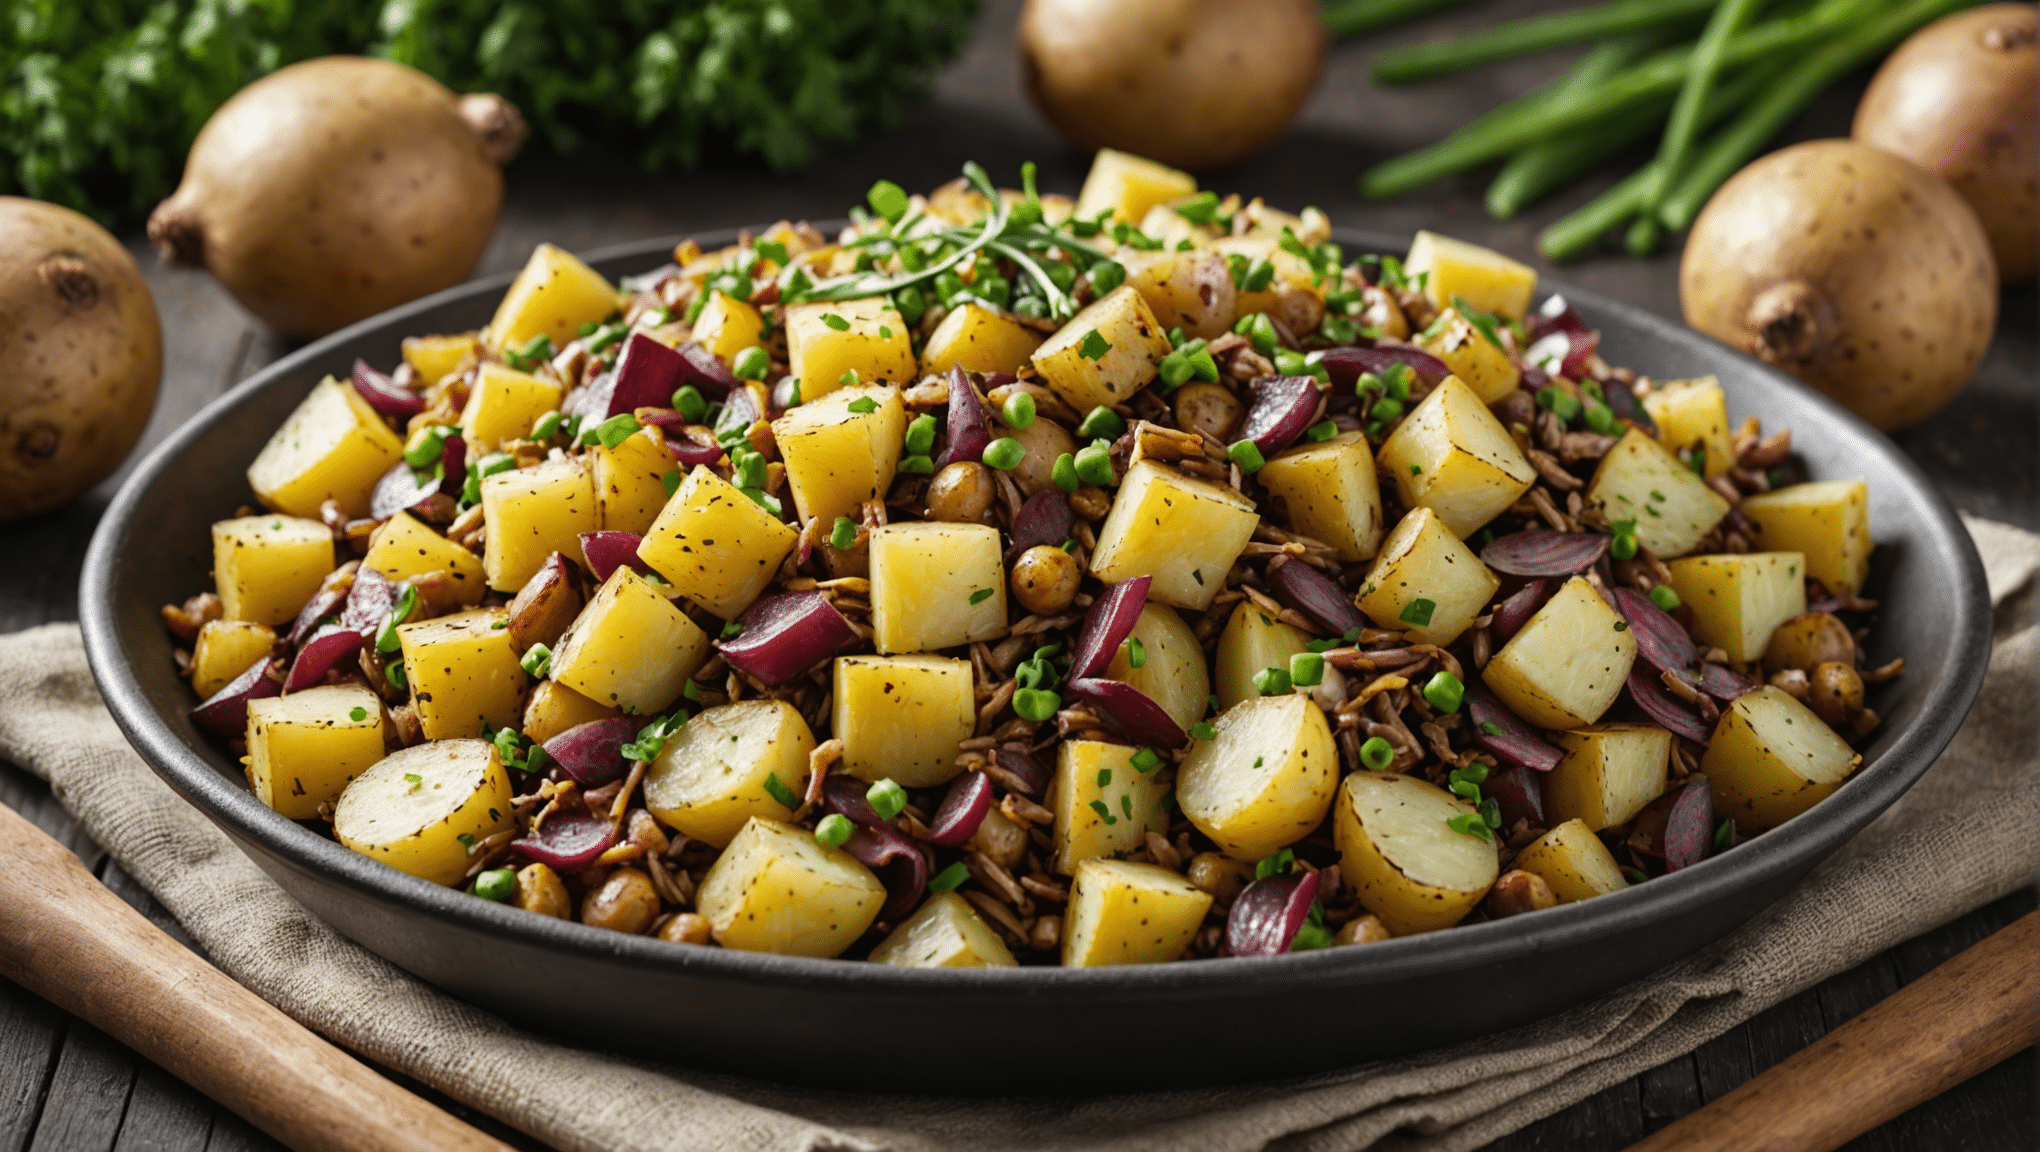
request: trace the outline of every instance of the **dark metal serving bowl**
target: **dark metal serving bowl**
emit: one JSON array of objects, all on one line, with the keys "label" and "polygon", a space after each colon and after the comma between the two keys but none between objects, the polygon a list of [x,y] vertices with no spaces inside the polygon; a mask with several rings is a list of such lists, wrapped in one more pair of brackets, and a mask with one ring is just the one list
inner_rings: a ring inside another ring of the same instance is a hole
[{"label": "dark metal serving bowl", "polygon": [[[581,1045],[690,1060],[709,1068],[835,1086],[969,1091],[986,1084],[1075,1091],[1108,1070],[1117,1089],[1185,1082],[1182,1062],[1128,1060],[1128,1042],[1166,1053],[1221,1037],[1229,1059],[1209,1066],[1209,1077],[1313,1071],[1467,1039],[1571,1007],[1698,950],[1760,912],[1911,787],[1949,741],[1976,697],[1989,653],[1990,615],[1981,561],[1948,503],[1892,444],[1844,409],[1766,366],[1636,307],[1582,292],[1565,293],[1603,334],[1602,354],[1659,378],[1718,375],[1733,410],[1791,430],[1811,476],[1867,479],[1877,548],[1869,594],[1886,603],[1869,642],[1873,662],[1904,655],[1908,671],[1873,700],[1885,720],[1853,779],[1807,814],[1716,859],[1591,902],[1386,943],[1271,957],[1095,969],[916,970],[667,944],[526,913],[399,873],[267,809],[246,790],[240,766],[190,723],[191,688],[177,675],[157,608],[211,585],[208,525],[250,499],[244,471],[256,451],[320,377],[345,373],[355,358],[394,364],[403,335],[474,329],[486,323],[510,277],[496,276],[431,296],[334,334],[283,359],[211,404],[142,461],[103,517],[86,560],[80,603],[85,642],[100,690],[124,732],[153,768],[303,905],[357,942],[451,993],[526,1026]],[[870,1035],[910,1020],[944,1034],[998,1036],[966,1061],[929,1061],[917,1046],[862,1045],[854,1059],[817,1037]],[[674,242],[661,239],[595,252],[591,264],[613,278],[662,264]],[[1402,251],[1398,238],[1343,231],[1347,251]]]}]

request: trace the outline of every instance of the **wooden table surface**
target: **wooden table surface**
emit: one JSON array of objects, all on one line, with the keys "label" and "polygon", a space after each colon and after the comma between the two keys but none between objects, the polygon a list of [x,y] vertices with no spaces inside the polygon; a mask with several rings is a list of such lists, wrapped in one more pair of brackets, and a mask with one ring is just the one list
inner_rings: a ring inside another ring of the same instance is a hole
[{"label": "wooden table surface", "polygon": [[[839,214],[881,176],[918,190],[949,179],[973,157],[1008,184],[1024,159],[1040,163],[1044,189],[1075,192],[1087,161],[1065,147],[1025,105],[1010,31],[1020,0],[988,0],[977,35],[963,57],[937,79],[934,102],[897,132],[859,144],[816,173],[780,178],[738,161],[695,176],[648,176],[601,157],[526,157],[510,169],[510,204],[480,273],[515,269],[540,239],[579,249],[690,230]],[[1563,6],[1546,0],[1497,0],[1333,51],[1319,88],[1293,131],[1261,156],[1206,180],[1213,187],[1260,194],[1291,210],[1314,202],[1340,223],[1403,234],[1426,226],[1531,259],[1535,230],[1624,174],[1620,166],[1511,222],[1490,221],[1480,210],[1481,178],[1463,178],[1390,204],[1365,204],[1354,191],[1354,177],[1371,162],[1428,140],[1553,74],[1571,60],[1562,52],[1403,89],[1379,89],[1367,75],[1372,49],[1492,18]],[[275,1147],[271,1141],[126,1048],[13,985],[0,980],[0,1150],[220,1150]],[[1682,1058],[1605,1091],[1493,1145],[1492,1152],[1616,1150],[1722,1095],[2036,905],[2029,890],[1990,905],[1804,992]],[[2006,293],[1999,337],[1979,377],[1951,407],[1897,439],[1958,507],[2039,528],[2035,446],[2040,437],[2040,376],[2036,376],[2035,292]],[[160,269],[137,235],[131,238],[156,291],[168,345],[164,386],[144,443],[153,443],[230,385],[290,350],[243,312],[204,274]],[[1851,1150],[2006,1149],[2033,1146],[2037,1061],[2031,1049],[1850,1144]],[[84,548],[116,478],[70,509],[0,529],[0,546],[18,559],[0,570],[0,632],[76,616],[76,587]],[[168,915],[70,822],[44,786],[16,767],[0,763],[0,799],[75,848],[116,892],[175,933]],[[1546,273],[1677,317],[1676,249],[1645,261],[1612,254]],[[1792,126],[1791,139],[1845,135],[1861,76]],[[482,1117],[469,1117],[527,1148],[538,1146]]]}]

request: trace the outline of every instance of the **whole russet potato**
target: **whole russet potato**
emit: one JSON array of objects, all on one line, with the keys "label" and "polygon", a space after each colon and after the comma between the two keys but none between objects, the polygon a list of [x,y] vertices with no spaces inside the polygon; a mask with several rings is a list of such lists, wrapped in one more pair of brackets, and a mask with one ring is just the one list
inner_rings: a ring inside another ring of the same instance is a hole
[{"label": "whole russet potato", "polygon": [[134,259],[118,241],[86,216],[50,203],[0,196],[0,520],[12,520],[52,509],[78,496],[117,469],[139,439],[154,406],[162,369],[162,331],[149,287]]},{"label": "whole russet potato", "polygon": [[325,57],[288,66],[242,89],[210,118],[193,145],[180,187],[152,213],[147,232],[167,261],[205,267],[249,310],[284,334],[310,339],[464,280],[484,253],[504,199],[501,169],[520,147],[526,130],[517,109],[490,94],[458,97],[435,80],[400,63],[360,57]]},{"label": "whole russet potato", "polygon": [[1714,193],[1688,235],[1680,269],[1681,303],[1689,326],[1750,352],[1834,398],[1882,430],[1891,431],[1918,421],[1946,404],[1972,376],[1991,340],[1998,305],[1997,274],[1988,239],[1975,214],[1945,180],[1887,152],[1846,140],[1814,140],[1780,150],[1752,162]]},{"label": "whole russet potato", "polygon": [[2002,284],[2021,284],[2034,278],[2040,257],[2040,231],[2035,231],[2040,177],[2040,10],[2032,3],[1998,3],[1947,16],[1914,34],[1883,63],[1856,109],[1853,139],[1894,153],[1944,177],[1975,210],[1991,239]]},{"label": "whole russet potato", "polygon": [[1023,67],[1030,96],[1052,123],[1082,149],[1116,148],[1180,168],[1220,168],[1256,151],[1282,133],[1313,89],[1322,63],[1325,38],[1316,0],[1029,0],[1018,23]]}]

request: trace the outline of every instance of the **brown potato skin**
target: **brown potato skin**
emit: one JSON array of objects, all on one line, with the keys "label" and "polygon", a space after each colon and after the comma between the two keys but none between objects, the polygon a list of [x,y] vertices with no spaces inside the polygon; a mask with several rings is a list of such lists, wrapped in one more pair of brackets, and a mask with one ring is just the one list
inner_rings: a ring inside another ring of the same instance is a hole
[{"label": "brown potato skin", "polygon": [[1763,656],[1764,667],[1773,674],[1790,668],[1810,673],[1816,666],[1830,662],[1845,662],[1853,664],[1855,657],[1854,639],[1846,624],[1837,617],[1827,612],[1809,612],[1787,620],[1776,628]]},{"label": "brown potato skin", "polygon": [[133,257],[119,242],[87,217],[52,203],[0,196],[0,520],[12,520],[53,509],[73,499],[116,470],[138,441],[155,403],[163,362],[161,326],[150,289]]},{"label": "brown potato skin", "polygon": [[1858,105],[1851,134],[1854,140],[1894,153],[1944,177],[1975,210],[1991,240],[2002,285],[2022,284],[2034,278],[2040,255],[2040,231],[2036,231],[2036,203],[2040,197],[2040,70],[2036,70],[2036,9],[2032,3],[1998,3],[1950,15],[1913,34],[1883,63]]},{"label": "brown potato skin", "polygon": [[1988,238],[1975,215],[1945,180],[1887,152],[1847,140],[1815,140],[1788,147],[1753,161],[1714,194],[1689,233],[1680,270],[1681,302],[1689,326],[1767,361],[1829,395],[1885,432],[1905,427],[1941,408],[1969,381],[1989,345],[1998,309],[1997,273]]}]

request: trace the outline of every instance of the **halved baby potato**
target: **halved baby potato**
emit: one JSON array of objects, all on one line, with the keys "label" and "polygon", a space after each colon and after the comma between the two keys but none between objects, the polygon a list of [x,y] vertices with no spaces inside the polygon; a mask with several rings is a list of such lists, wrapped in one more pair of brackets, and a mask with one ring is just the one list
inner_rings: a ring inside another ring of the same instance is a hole
[{"label": "halved baby potato", "polygon": [[357,685],[323,685],[281,696],[248,701],[248,775],[255,796],[267,806],[290,819],[307,820],[318,817],[321,806],[336,799],[350,782],[381,760],[385,750],[383,703],[369,688]]},{"label": "halved baby potato", "polygon": [[[1204,653],[1193,630],[1167,605],[1151,602],[1144,606],[1127,641],[1123,642],[1103,674],[1105,678],[1129,683],[1155,701],[1182,728],[1187,729],[1208,711],[1211,683]],[[1143,665],[1136,669],[1132,664],[1135,640],[1139,642]]]},{"label": "halved baby potato", "polygon": [[1512,862],[1512,868],[1534,874],[1542,878],[1561,902],[1571,903],[1622,890],[1630,885],[1614,857],[1583,820],[1573,819],[1560,824],[1523,849]]},{"label": "halved baby potato", "polygon": [[1017,966],[1017,962],[997,931],[988,926],[966,900],[952,891],[932,895],[921,908],[895,928],[869,955],[870,962],[903,967],[974,967]]},{"label": "halved baby potato", "polygon": [[1181,764],[1176,784],[1178,804],[1186,817],[1230,857],[1247,862],[1259,860],[1303,838],[1322,822],[1337,789],[1338,761],[1332,734],[1323,713],[1307,695],[1289,694],[1251,699],[1218,715],[1212,740],[1197,741]]},{"label": "halved baby potato", "polygon": [[1409,776],[1358,771],[1347,775],[1335,807],[1335,840],[1341,854],[1341,879],[1353,886],[1360,902],[1397,936],[1453,927],[1480,902],[1498,877],[1498,859],[1492,841],[1452,829],[1447,820],[1477,812],[1473,806],[1424,780]]},{"label": "halved baby potato", "polygon": [[1861,762],[1861,756],[1801,702],[1776,686],[1766,685],[1739,697],[1725,709],[1702,760],[1702,768],[1713,789],[1716,815],[1735,818],[1738,829],[1746,833],[1762,832],[1795,817],[1837,790]]},{"label": "halved baby potato", "polygon": [[715,939],[725,948],[822,958],[838,956],[870,928],[887,896],[885,887],[866,867],[841,850],[823,847],[808,830],[773,819],[753,817],[739,830],[701,882],[696,902],[699,913],[708,919]]},{"label": "halved baby potato", "polygon": [[644,777],[644,796],[647,809],[670,828],[719,848],[727,846],[751,816],[788,819],[794,810],[778,797],[801,795],[815,741],[807,722],[793,706],[783,701],[760,699],[709,708],[691,719],[670,737]]},{"label": "halved baby potato", "polygon": [[1287,672],[1291,656],[1308,650],[1311,637],[1300,629],[1276,619],[1251,600],[1243,600],[1237,605],[1220,636],[1214,659],[1214,685],[1221,710],[1231,710],[1237,705],[1261,697],[1252,680],[1256,675],[1272,667]]},{"label": "halved baby potato", "polygon": [[334,833],[349,848],[412,875],[446,886],[459,886],[483,840],[516,827],[511,810],[511,784],[493,744],[476,738],[437,741],[405,748],[379,761],[348,784],[334,807]]},{"label": "halved baby potato", "polygon": [[1153,864],[1091,858],[1077,865],[1065,916],[1062,961],[1067,968],[1165,962],[1178,960],[1201,926],[1214,898],[1177,874]]}]

